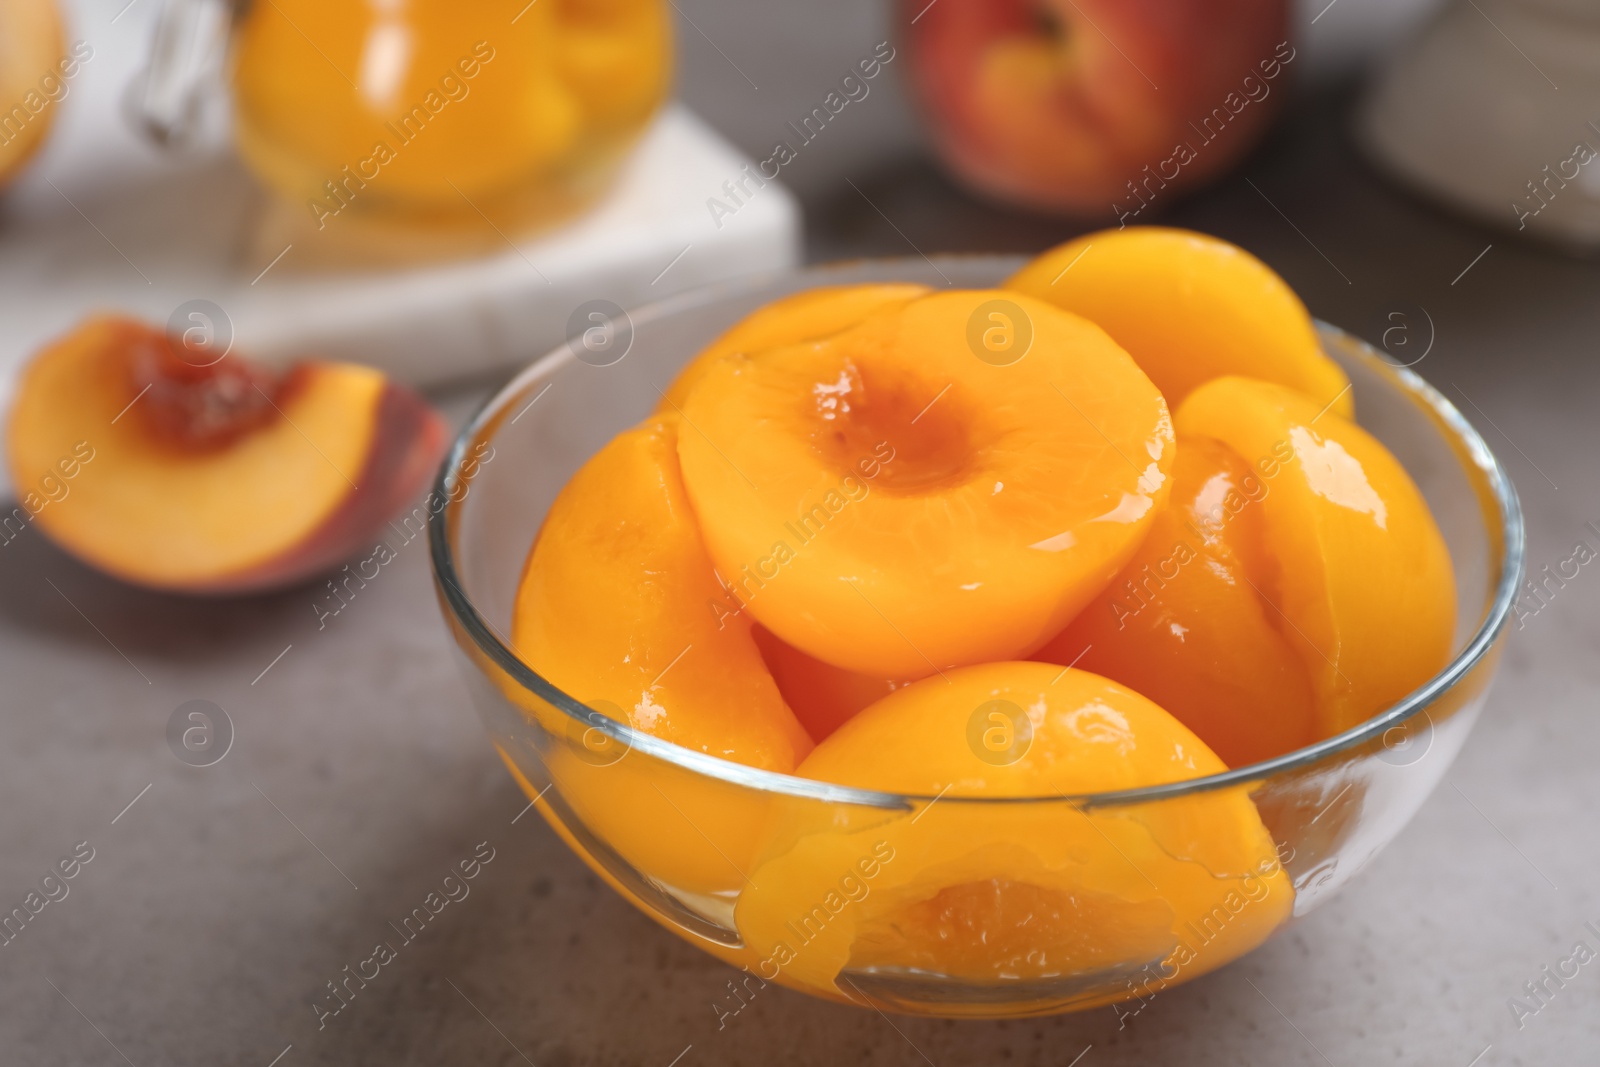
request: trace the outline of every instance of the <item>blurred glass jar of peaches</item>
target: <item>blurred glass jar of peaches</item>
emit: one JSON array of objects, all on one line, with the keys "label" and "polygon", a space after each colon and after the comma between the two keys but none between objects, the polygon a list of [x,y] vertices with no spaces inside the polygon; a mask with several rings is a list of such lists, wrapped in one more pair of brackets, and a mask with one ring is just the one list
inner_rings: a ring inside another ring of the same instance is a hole
[{"label": "blurred glass jar of peaches", "polygon": [[497,228],[522,228],[575,212],[601,193],[666,94],[671,74],[671,33],[664,0],[516,0],[492,4],[477,0],[254,0],[240,17],[232,47],[236,137],[240,153],[262,179],[292,202],[304,203],[314,226],[322,228],[338,215],[419,225],[480,225],[486,220]]},{"label": "blurred glass jar of peaches", "polygon": [[[63,77],[69,69],[76,71],[77,63],[73,56],[65,56],[63,31],[59,14],[51,0],[0,0],[0,186],[4,186],[41,147],[53,123],[57,108],[50,106],[67,94]],[[75,45],[74,56],[83,58]]]}]

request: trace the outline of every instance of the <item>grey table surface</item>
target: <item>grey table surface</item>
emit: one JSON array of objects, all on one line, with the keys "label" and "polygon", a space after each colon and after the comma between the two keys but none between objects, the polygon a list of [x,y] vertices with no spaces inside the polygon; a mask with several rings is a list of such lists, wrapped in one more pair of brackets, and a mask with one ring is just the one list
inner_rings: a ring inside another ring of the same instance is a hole
[{"label": "grey table surface", "polygon": [[[0,550],[0,912],[20,905],[56,861],[85,841],[94,858],[0,953],[0,1063],[85,1065],[520,1064],[993,1064],[1239,1064],[1562,1064],[1592,1061],[1600,1042],[1600,964],[1585,967],[1520,1027],[1506,1003],[1600,924],[1599,805],[1600,579],[1583,573],[1513,637],[1487,712],[1449,777],[1398,840],[1337,898],[1245,960],[1158,998],[1124,1028],[1110,1010],[1033,1021],[966,1023],[883,1017],[770,987],[720,1027],[715,1007],[732,972],[660,929],[602,886],[533,814],[491,751],[458,679],[419,540],[320,630],[313,586],[245,600],[190,601],[129,589],[75,564],[32,530]],[[1344,133],[1348,93],[1310,98],[1237,175],[1159,217],[1237,240],[1280,269],[1321,317],[1376,338],[1399,313],[1431,316],[1437,337],[1420,370],[1460,404],[1507,462],[1527,507],[1532,568],[1564,559],[1600,513],[1597,419],[1600,269],[1445,216],[1384,184],[1355,158]],[[983,206],[960,194],[917,154],[854,174],[855,186],[809,194],[811,257],[967,250],[1036,250],[1073,232],[1068,225]],[[379,978],[320,1030],[311,1001],[485,841],[494,860]],[[237,732],[227,757],[207,769],[180,764],[164,740],[170,714],[191,698],[224,706]],[[459,418],[482,390],[440,398]]]}]

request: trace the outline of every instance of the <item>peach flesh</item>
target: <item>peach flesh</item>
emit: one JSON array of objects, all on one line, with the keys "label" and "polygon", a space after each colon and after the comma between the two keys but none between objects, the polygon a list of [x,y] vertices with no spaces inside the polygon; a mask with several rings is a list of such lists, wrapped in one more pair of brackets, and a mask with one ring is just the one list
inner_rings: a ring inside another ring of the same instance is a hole
[{"label": "peach flesh", "polygon": [[14,484],[27,487],[80,444],[97,457],[60,502],[35,512],[40,530],[86,563],[135,584],[190,593],[241,593],[304,579],[364,547],[399,506],[422,488],[445,445],[447,425],[420,397],[370,369],[343,364],[308,362],[279,375],[230,356],[214,361],[179,354],[179,345],[137,321],[96,317],[45,349],[24,372],[7,426],[7,451]]}]

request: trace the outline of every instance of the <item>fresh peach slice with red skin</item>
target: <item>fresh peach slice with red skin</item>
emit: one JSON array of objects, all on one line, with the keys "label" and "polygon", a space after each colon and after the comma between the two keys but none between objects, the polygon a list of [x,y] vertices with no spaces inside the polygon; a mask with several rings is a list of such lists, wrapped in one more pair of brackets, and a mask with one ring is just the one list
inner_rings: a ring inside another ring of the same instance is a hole
[{"label": "fresh peach slice with red skin", "polygon": [[[87,564],[131,583],[191,595],[251,592],[304,580],[368,547],[399,508],[422,490],[444,450],[449,426],[419,395],[366,367],[309,361],[280,372],[250,365],[237,355],[196,353],[163,333],[130,319],[99,316],[44,349],[23,373],[5,430],[11,478],[43,533]],[[32,487],[80,444],[92,455],[69,483],[59,503],[40,504]]]}]

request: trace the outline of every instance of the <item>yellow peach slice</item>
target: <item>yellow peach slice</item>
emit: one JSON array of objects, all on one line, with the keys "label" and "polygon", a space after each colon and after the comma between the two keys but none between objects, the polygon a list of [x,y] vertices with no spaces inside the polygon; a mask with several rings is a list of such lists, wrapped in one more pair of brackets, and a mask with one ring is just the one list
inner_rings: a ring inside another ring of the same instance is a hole
[{"label": "yellow peach slice", "polygon": [[1302,392],[1266,382],[1226,376],[1198,388],[1178,410],[1175,421],[1183,434],[1218,438],[1256,469],[1268,491],[1260,503],[1268,553],[1275,559],[1276,584],[1262,593],[1287,624],[1286,631],[1310,673],[1317,699],[1319,733],[1325,737],[1355,726],[1421,685],[1450,659],[1456,614],[1456,592],[1449,552],[1424,498],[1401,464],[1370,434]]},{"label": "yellow peach slice", "polygon": [[814,741],[821,741],[856,713],[907,683],[844,670],[817,659],[782,641],[763,627],[757,625],[752,628],[752,635],[781,694]]},{"label": "yellow peach slice", "polygon": [[[257,589],[306,577],[369,545],[388,518],[426,482],[443,448],[446,425],[419,397],[369,368],[335,363],[303,363],[280,375],[250,366],[235,355],[179,354],[180,343],[129,319],[96,318],[44,350],[24,371],[5,434],[11,475],[27,510],[54,541],[91,565],[130,582],[176,591],[217,593]],[[76,456],[78,469],[64,480],[64,460]]]},{"label": "yellow peach slice", "polygon": [[1228,242],[1192,231],[1155,227],[1131,227],[1086,234],[1035,257],[1004,284],[1095,321],[1131,354],[1175,408],[1198,385],[1222,375],[1249,376],[1293,387],[1345,417],[1353,413],[1347,376],[1322,352],[1310,314],[1293,290],[1263,262]]},{"label": "yellow peach slice", "polygon": [[[434,223],[456,216],[481,221],[478,210],[496,218],[506,199],[537,192],[558,199],[540,180],[580,174],[598,186],[597,159],[616,153],[629,130],[596,126],[561,69],[565,45],[555,3],[528,3],[512,16],[477,6],[327,5],[314,0],[276,0],[248,6],[240,17],[232,49],[238,149],[255,170],[295,204],[308,204],[319,229],[350,206],[360,213],[412,213],[415,222]],[[640,35],[629,82],[647,72],[658,89],[665,83],[666,38]],[[641,124],[649,106],[633,111]]]},{"label": "yellow peach slice", "polygon": [[726,612],[748,611],[783,641],[835,666],[878,677],[915,678],[954,665],[1028,655],[1058,631],[1129,559],[1167,493],[1173,433],[1165,403],[1150,381],[1105,333],[1085,320],[1023,295],[996,291],[954,291],[924,296],[825,340],[766,351],[756,358],[732,354],[709,369],[687,397],[679,446],[685,485],[726,591]]},{"label": "yellow peach slice", "polygon": [[750,634],[750,618],[716,612],[723,596],[678,475],[676,418],[664,415],[617,436],[581,468],[555,500],[529,555],[517,597],[511,638],[531,667],[564,691],[592,705],[602,701],[621,708],[631,726],[684,747],[769,770],[791,771],[812,744],[782,699]]},{"label": "yellow peach slice", "polygon": [[[514,606],[512,645],[528,665],[566,693],[628,725],[686,748],[763,769],[791,772],[813,744],[780,695],[751,636],[751,619],[713,611],[723,597],[682,486],[676,453],[676,416],[653,418],[615,438],[583,466],[557,497],[530,552]],[[677,889],[701,893],[734,893],[742,886],[761,821],[760,807],[727,804],[728,786],[627,753],[598,730],[580,730],[552,708],[530,708],[554,734],[579,742],[545,756],[564,797],[588,825],[639,868]]]},{"label": "yellow peach slice", "polygon": [[591,120],[604,127],[641,125],[659,101],[670,79],[670,29],[665,6],[659,3],[593,4],[566,2],[557,6],[559,43],[554,52],[562,79],[583,104]]},{"label": "yellow peach slice", "polygon": [[879,310],[899,307],[929,291],[926,286],[896,283],[822,287],[803,291],[766,304],[727,330],[682,369],[662,397],[660,411],[676,411],[709,368],[731,353],[751,355],[774,348],[823,339],[852,327]]},{"label": "yellow peach slice", "polygon": [[[1144,804],[1084,807],[1064,797],[1179,781],[1223,770],[1223,763],[1180,723],[1140,695],[1096,675],[1046,664],[1007,662],[961,668],[914,683],[862,711],[816,748],[798,773],[821,781],[940,799],[905,813],[796,813],[775,825],[767,852],[734,914],[748,947],[760,956],[756,974],[802,987],[891,1002],[894,987],[940,975],[1040,999],[1040,1011],[1103,1001],[1107,984],[1129,994],[1148,977],[1165,985],[1206,972],[1254,948],[1290,914],[1293,892],[1269,836],[1242,786]],[[1048,797],[1026,804],[971,803],[977,798]]]},{"label": "yellow peach slice", "polygon": [[1170,505],[1157,515],[1140,550],[1106,590],[1035,657],[1103,674],[1153,700],[1185,724],[1230,766],[1242,766],[1294,750],[1314,740],[1316,723],[1311,681],[1287,623],[1264,598],[1263,589],[1275,587],[1274,563],[1267,553],[1262,502],[1270,490],[1266,482],[1224,445],[1210,438],[1179,436]]}]

